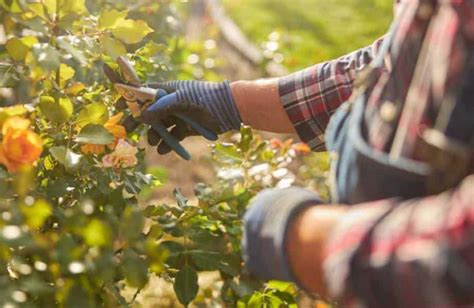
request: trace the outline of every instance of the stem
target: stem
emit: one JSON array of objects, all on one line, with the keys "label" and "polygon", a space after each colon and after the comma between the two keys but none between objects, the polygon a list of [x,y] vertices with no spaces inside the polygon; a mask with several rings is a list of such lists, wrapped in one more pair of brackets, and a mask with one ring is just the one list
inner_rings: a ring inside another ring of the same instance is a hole
[{"label": "stem", "polygon": [[67,145],[67,149],[70,149],[71,143],[71,141],[73,137],[72,134],[73,136],[73,124],[70,123],[69,126],[68,138]]},{"label": "stem", "polygon": [[185,265],[188,266],[188,248],[187,244],[188,236],[188,224],[187,219],[184,224],[184,241],[185,257]]},{"label": "stem", "polygon": [[[56,14],[54,24],[53,33],[56,38],[59,34],[59,27],[58,25],[60,21],[60,15],[59,17],[60,11],[60,0],[56,0]],[[56,72],[56,82],[59,86],[60,84],[60,68],[58,68]],[[54,42],[54,46],[57,50],[58,46],[56,44],[56,42]]]},{"label": "stem", "polygon": [[143,289],[144,288],[139,288],[134,294],[132,298],[127,304],[128,305],[132,305],[135,301],[137,297]]},{"label": "stem", "polygon": [[111,33],[111,30],[98,30],[100,31],[90,32],[86,33],[86,32],[79,34],[73,35],[76,37],[86,37],[100,35],[107,34]]}]

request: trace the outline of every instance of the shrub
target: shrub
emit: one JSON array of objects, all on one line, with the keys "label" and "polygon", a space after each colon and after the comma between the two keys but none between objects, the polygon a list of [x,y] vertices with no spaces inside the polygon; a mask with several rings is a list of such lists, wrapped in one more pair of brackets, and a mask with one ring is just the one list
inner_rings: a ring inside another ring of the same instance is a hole
[{"label": "shrub", "polygon": [[[150,79],[170,79],[175,73],[183,51],[177,32],[173,4],[149,1],[138,7],[134,1],[37,0],[0,0],[0,14],[7,37],[6,43],[0,46],[0,198],[0,305],[31,307],[64,307],[130,306],[122,294],[124,286],[136,290],[134,298],[147,284],[152,275],[157,275],[173,283],[178,300],[186,305],[195,299],[198,291],[197,274],[203,271],[218,271],[221,277],[220,296],[215,297],[206,292],[195,301],[245,305],[294,306],[296,291],[289,283],[259,281],[245,273],[240,255],[241,219],[250,199],[263,187],[288,186],[296,179],[287,168],[298,152],[308,152],[307,147],[297,144],[265,141],[246,127],[242,127],[240,137],[233,142],[216,144],[212,150],[219,181],[213,184],[201,184],[196,187],[196,201],[190,202],[176,189],[177,205],[154,204],[144,207],[138,201],[141,193],[161,184],[157,177],[148,173],[144,161],[144,150],[136,145],[145,127],[127,135],[121,123],[125,115],[114,109],[118,96],[106,80],[101,69],[104,62],[114,67],[114,57],[127,54],[133,61],[140,77]],[[324,191],[324,177],[310,183]],[[326,158],[318,155],[317,160],[322,170],[326,168]],[[306,169],[303,173],[311,175],[312,169]]]},{"label": "shrub", "polygon": [[[0,155],[0,186],[1,235],[0,240],[0,302],[28,306],[50,306],[84,307],[125,305],[118,283],[123,280],[132,287],[141,288],[147,283],[151,273],[160,273],[167,253],[151,235],[143,232],[145,218],[137,203],[137,197],[143,188],[160,184],[154,176],[146,173],[144,162],[144,150],[136,146],[139,133],[127,135],[120,123],[123,115],[114,109],[117,93],[111,90],[102,73],[101,67],[104,62],[112,65],[115,57],[129,53],[140,75],[164,78],[171,74],[173,50],[164,47],[174,33],[163,20],[171,14],[168,4],[149,4],[142,10],[128,11],[122,2],[66,0],[22,1],[0,1],[2,19],[7,38],[0,54],[0,87],[7,88],[1,101],[0,120],[2,127]],[[150,25],[140,18],[159,21]]]}]

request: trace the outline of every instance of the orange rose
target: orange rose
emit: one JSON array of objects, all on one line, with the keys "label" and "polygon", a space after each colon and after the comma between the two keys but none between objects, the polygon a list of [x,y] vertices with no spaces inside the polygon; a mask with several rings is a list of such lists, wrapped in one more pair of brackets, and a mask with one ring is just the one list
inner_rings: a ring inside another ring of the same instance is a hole
[{"label": "orange rose", "polygon": [[104,153],[105,149],[104,145],[86,144],[81,146],[81,151],[85,154],[96,154],[98,155]]},{"label": "orange rose", "polygon": [[[103,126],[114,136],[114,142],[106,146],[108,146],[112,151],[116,147],[118,140],[126,138],[127,133],[124,127],[118,124],[123,117],[123,113],[120,112],[109,119]],[[99,155],[105,152],[105,145],[86,144],[81,147],[81,151],[86,154],[95,154]]]},{"label": "orange rose", "polygon": [[280,140],[276,138],[272,138],[270,141],[270,146],[275,149],[279,149],[283,147],[283,142]]},{"label": "orange rose", "polygon": [[19,117],[9,117],[4,123],[2,129],[3,140],[0,146],[0,163],[7,167],[9,172],[16,172],[21,168],[34,165],[41,155],[43,148],[43,143],[39,135],[38,135],[29,129],[30,121]]},{"label": "orange rose", "polygon": [[296,151],[297,154],[302,155],[306,155],[311,153],[311,148],[305,143],[295,143],[292,148]]},{"label": "orange rose", "polygon": [[122,118],[123,117],[123,113],[121,112],[113,116],[106,122],[104,126],[115,138],[114,142],[113,143],[108,145],[109,148],[113,150],[117,144],[118,140],[121,139],[125,139],[127,135],[127,133],[124,127],[123,126],[118,124]]}]

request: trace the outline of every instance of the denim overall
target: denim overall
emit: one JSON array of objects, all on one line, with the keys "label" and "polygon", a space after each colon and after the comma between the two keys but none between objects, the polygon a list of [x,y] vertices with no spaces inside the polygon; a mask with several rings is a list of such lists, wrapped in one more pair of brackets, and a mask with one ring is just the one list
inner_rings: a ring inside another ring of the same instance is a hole
[{"label": "denim overall", "polygon": [[426,195],[426,182],[430,172],[430,168],[427,164],[409,159],[401,158],[395,161],[388,158],[388,154],[372,149],[368,143],[363,133],[365,129],[364,124],[365,95],[361,95],[354,103],[346,102],[333,116],[327,129],[326,138],[327,149],[330,153],[331,161],[331,187],[332,201],[335,203],[354,204],[392,197],[399,197],[406,199]]},{"label": "denim overall", "polygon": [[[331,157],[331,169],[330,174],[332,202],[342,204],[355,204],[393,197],[407,199],[419,197],[434,193],[430,185],[433,181],[440,182],[452,173],[449,166],[458,165],[466,173],[466,168],[470,168],[469,161],[466,166],[460,164],[458,159],[454,157],[448,162],[449,155],[448,151],[432,149],[426,157],[441,157],[445,162],[447,172],[439,173],[433,164],[402,157],[398,159],[389,158],[389,154],[373,149],[368,143],[366,134],[367,129],[364,117],[364,112],[370,91],[364,89],[354,96],[352,100],[343,104],[332,117],[326,132],[326,145]],[[450,124],[442,135],[452,137],[458,141],[468,145],[468,154],[470,159],[474,143],[474,70],[474,55],[469,62],[471,67],[464,76],[464,87],[458,92],[456,106],[447,116]],[[379,53],[372,63],[369,69],[376,70],[384,65],[384,57],[389,51],[397,25],[395,23],[383,43]],[[451,187],[461,181],[465,174],[437,191],[438,192]]]}]

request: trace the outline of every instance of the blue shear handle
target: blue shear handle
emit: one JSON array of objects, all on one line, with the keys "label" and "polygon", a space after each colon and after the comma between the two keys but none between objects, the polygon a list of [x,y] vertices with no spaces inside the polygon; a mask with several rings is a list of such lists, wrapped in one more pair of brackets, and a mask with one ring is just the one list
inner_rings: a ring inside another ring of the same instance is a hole
[{"label": "blue shear handle", "polygon": [[183,147],[175,137],[171,135],[161,122],[156,122],[150,126],[162,137],[164,142],[165,142],[179,155],[184,159],[186,160],[190,160],[191,156],[187,150]]},{"label": "blue shear handle", "polygon": [[218,139],[218,135],[212,131],[204,127],[195,121],[190,117],[181,113],[177,113],[176,116],[181,119],[187,123],[198,133],[204,137],[208,140],[212,141],[216,141]]}]

